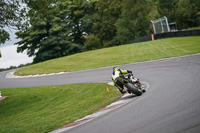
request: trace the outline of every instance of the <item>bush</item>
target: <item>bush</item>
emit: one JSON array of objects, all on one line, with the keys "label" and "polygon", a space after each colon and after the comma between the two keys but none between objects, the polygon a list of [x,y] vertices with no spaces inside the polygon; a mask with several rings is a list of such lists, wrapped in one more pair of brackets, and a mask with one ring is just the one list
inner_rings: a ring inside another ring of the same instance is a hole
[{"label": "bush", "polygon": [[98,49],[102,47],[100,41],[100,39],[99,39],[95,36],[93,34],[88,36],[87,35],[86,40],[84,44],[84,50],[91,50]]}]

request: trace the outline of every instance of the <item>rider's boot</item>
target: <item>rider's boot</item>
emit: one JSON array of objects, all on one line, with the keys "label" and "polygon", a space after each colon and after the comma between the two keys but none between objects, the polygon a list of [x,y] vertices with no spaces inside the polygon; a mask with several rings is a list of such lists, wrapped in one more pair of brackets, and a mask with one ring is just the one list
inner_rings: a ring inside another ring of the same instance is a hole
[{"label": "rider's boot", "polygon": [[124,94],[127,92],[123,89],[119,91],[123,94]]},{"label": "rider's boot", "polygon": [[142,87],[140,87],[140,89],[143,93],[147,91]]}]

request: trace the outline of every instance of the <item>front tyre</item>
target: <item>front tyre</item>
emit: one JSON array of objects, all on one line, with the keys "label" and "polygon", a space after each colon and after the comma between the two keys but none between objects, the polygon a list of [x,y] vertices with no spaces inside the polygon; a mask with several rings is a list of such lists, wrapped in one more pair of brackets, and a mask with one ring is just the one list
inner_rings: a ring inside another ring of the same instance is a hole
[{"label": "front tyre", "polygon": [[125,85],[127,89],[128,89],[134,94],[138,96],[142,95],[142,92],[136,88],[133,84],[129,83],[128,83]]}]

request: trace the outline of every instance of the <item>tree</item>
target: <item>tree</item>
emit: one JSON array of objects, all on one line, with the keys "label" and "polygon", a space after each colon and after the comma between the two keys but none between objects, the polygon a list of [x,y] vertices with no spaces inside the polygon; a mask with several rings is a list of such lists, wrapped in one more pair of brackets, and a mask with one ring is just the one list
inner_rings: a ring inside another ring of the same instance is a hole
[{"label": "tree", "polygon": [[192,0],[179,0],[178,6],[176,14],[176,21],[178,25],[178,26],[180,29],[184,28],[200,26],[200,0],[190,1]]},{"label": "tree", "polygon": [[[29,12],[30,17],[30,21],[31,27],[24,31],[17,32],[16,35],[23,40],[16,43],[18,46],[18,52],[22,52],[27,49],[29,57],[30,56],[35,56],[33,64],[34,63],[35,63],[55,58],[80,52],[81,48],[82,47],[75,43],[76,42],[74,32],[74,30],[76,26],[74,22],[73,21],[73,15],[74,1],[72,0],[67,0],[69,1],[63,0],[56,1],[54,0],[36,0],[36,1],[29,3],[30,7],[32,8]],[[38,5],[36,6],[34,8],[34,5]]]},{"label": "tree", "polygon": [[8,32],[4,29],[5,27],[17,29],[21,29],[23,26],[23,22],[22,24],[24,17],[25,9],[21,7],[20,8],[21,1],[19,0],[1,0],[0,3],[0,45],[6,43],[4,42],[10,39],[10,36]]},{"label": "tree", "polygon": [[74,42],[78,44],[83,45],[85,41],[85,36],[89,34],[91,30],[93,21],[92,17],[94,13],[94,6],[96,2],[96,0],[72,0],[73,4],[73,6],[74,7],[70,8],[71,12],[72,12],[71,17],[74,24],[73,30],[72,33],[74,37]]},{"label": "tree", "polygon": [[[41,0],[38,0],[34,1],[26,1],[30,9],[28,13],[27,14],[30,18],[29,22],[31,26],[23,31],[16,32],[17,38],[21,38],[22,40],[16,43],[18,45],[17,52],[22,52],[25,50],[27,50],[27,54],[30,56],[34,56],[37,54],[41,53],[41,49],[45,49],[43,48],[46,47],[43,43],[47,41],[47,39],[49,36],[49,32],[51,27],[50,22],[52,18],[52,14],[51,16],[52,11],[50,9],[54,7],[52,6],[48,7],[51,3],[51,1],[45,0],[39,1]],[[43,56],[39,57],[42,58],[44,61],[47,57],[49,55],[44,52],[45,53],[42,53],[47,56]],[[38,62],[38,60],[39,56],[34,57],[36,58],[35,61]],[[34,6],[37,5],[39,6]]]},{"label": "tree", "polygon": [[[115,41],[115,38],[117,30],[115,24],[119,17],[121,13],[121,4],[122,0],[100,0],[102,1],[97,1],[95,4],[95,10],[93,16],[93,22],[92,29],[89,35],[86,39],[85,46],[86,49],[89,43],[90,45],[91,41],[91,38],[97,38],[94,40],[98,40],[101,42],[97,43],[96,48],[99,48],[106,47],[115,45],[119,44]],[[93,46],[93,50],[94,48],[96,46]]]},{"label": "tree", "polygon": [[150,10],[149,1],[147,0],[125,0],[124,2],[123,0],[122,14],[121,16],[116,23],[117,31],[117,38],[118,40],[121,44],[129,42],[129,41],[134,39],[145,35],[149,33],[150,25],[150,20],[148,19],[148,15]]},{"label": "tree", "polygon": [[92,34],[89,36],[87,36],[86,41],[84,45],[84,49],[87,50],[91,50],[98,49],[102,47],[100,41],[97,37]]},{"label": "tree", "polygon": [[167,17],[169,22],[174,22],[176,19],[176,14],[178,6],[178,4],[179,0],[166,0],[168,1],[164,0],[157,0],[157,8],[158,12],[161,16],[161,17],[165,16]]},{"label": "tree", "polygon": [[195,27],[200,25],[200,0],[190,1],[192,0],[167,0],[169,1],[163,0],[155,0],[157,4],[157,9],[160,15],[159,17],[167,16],[169,22],[177,22],[177,25],[179,29],[181,29],[191,27]]}]

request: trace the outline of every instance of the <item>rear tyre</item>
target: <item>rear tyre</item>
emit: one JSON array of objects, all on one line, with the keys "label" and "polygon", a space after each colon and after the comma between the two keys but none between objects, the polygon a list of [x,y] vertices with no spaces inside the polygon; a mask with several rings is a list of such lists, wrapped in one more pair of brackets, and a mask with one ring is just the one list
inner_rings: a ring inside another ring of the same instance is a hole
[{"label": "rear tyre", "polygon": [[142,92],[136,88],[133,84],[129,83],[128,83],[125,85],[127,89],[128,89],[134,94],[138,96],[142,95]]}]

